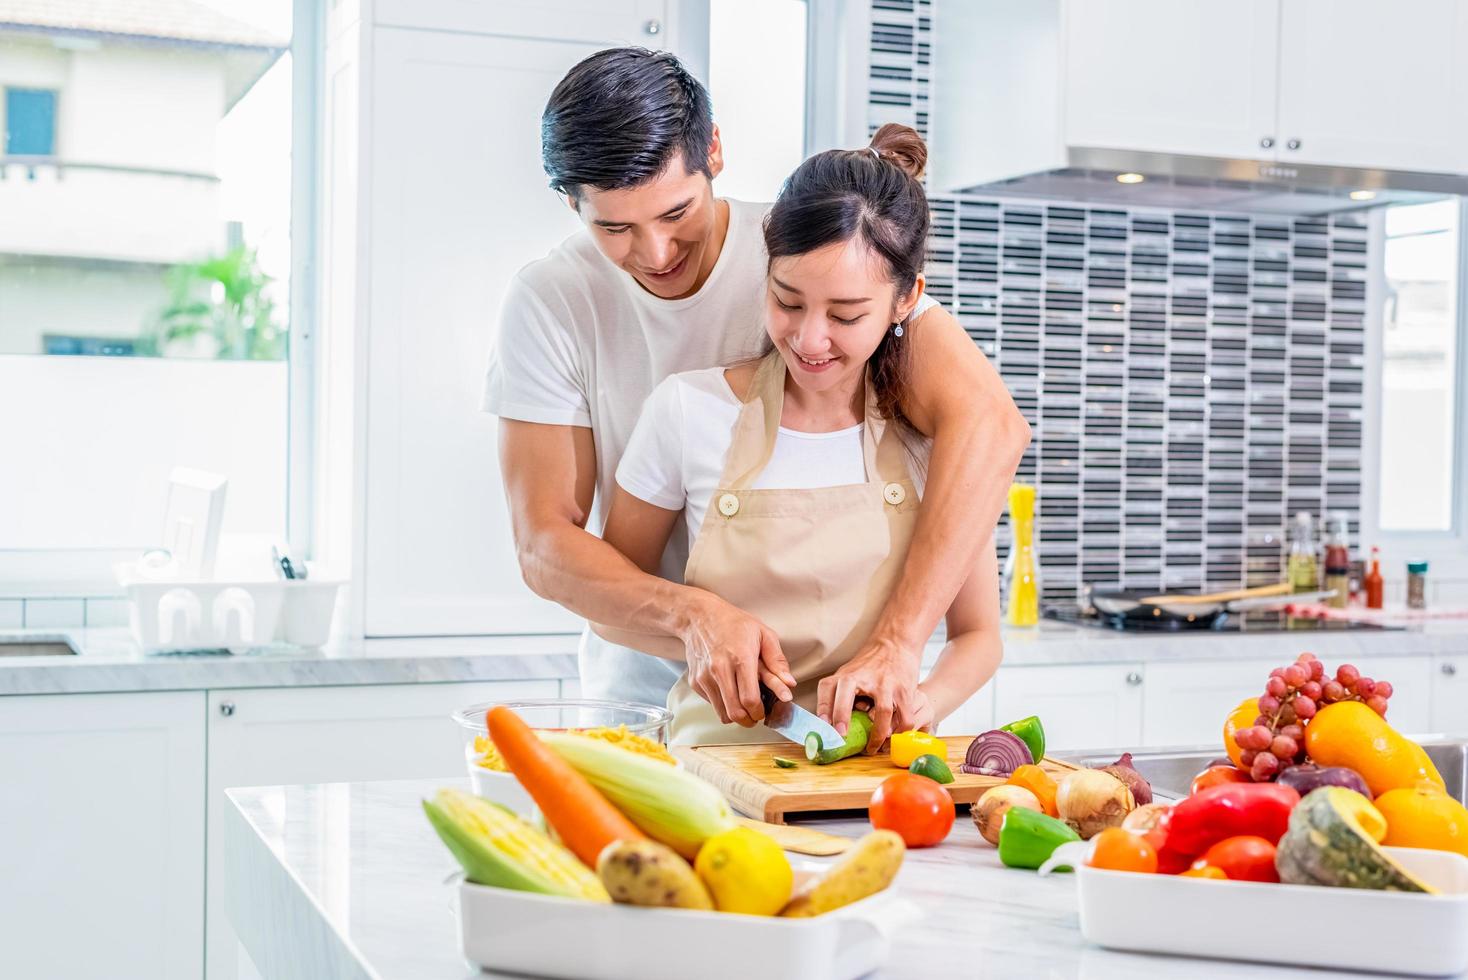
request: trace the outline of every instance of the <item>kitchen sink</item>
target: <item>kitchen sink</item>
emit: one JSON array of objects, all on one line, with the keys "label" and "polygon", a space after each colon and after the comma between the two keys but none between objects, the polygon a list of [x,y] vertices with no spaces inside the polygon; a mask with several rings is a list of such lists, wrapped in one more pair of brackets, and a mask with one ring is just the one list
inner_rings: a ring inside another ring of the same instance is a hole
[{"label": "kitchen sink", "polygon": [[26,635],[9,637],[0,636],[0,657],[77,655],[78,651],[64,635]]},{"label": "kitchen sink", "polygon": [[[1192,779],[1212,761],[1225,757],[1220,746],[1217,750],[1204,747],[1133,753],[1133,763],[1138,772],[1151,783],[1155,794],[1166,799],[1179,799],[1187,795]],[[1436,735],[1414,737],[1424,748],[1444,779],[1447,791],[1459,801],[1464,801],[1465,780],[1468,776],[1468,740]],[[1070,761],[1087,766],[1102,766],[1114,762],[1120,753],[1112,752],[1108,754],[1090,754],[1070,757]]]}]

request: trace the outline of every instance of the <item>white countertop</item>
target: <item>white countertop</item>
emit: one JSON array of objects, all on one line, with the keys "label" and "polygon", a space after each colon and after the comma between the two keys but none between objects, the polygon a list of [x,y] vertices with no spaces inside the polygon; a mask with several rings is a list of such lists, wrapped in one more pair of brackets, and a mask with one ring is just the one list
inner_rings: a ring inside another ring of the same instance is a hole
[{"label": "white countertop", "polygon": [[[0,696],[11,695],[481,681],[576,677],[576,634],[398,638],[340,640],[316,649],[282,647],[240,654],[143,655],[125,628],[0,630],[0,639],[67,637],[80,652],[77,656],[0,656]],[[1004,630],[1004,668],[1074,664],[1181,662],[1241,659],[1292,659],[1306,649],[1328,659],[1468,653],[1468,620],[1451,620],[1398,631],[1337,631],[1122,633],[1046,621],[1036,628]],[[927,662],[937,655],[937,642],[928,645]]]},{"label": "white countertop", "polygon": [[[459,956],[451,889],[443,882],[457,867],[423,815],[418,801],[455,780],[411,781],[238,789],[226,791],[233,802],[226,824],[227,903],[239,936],[264,976],[286,980],[325,977],[383,980],[460,980],[481,975]],[[961,813],[949,838],[940,847],[910,852],[894,888],[921,908],[921,916],[900,932],[880,978],[1085,978],[1091,980],[1134,980],[1139,976],[1175,978],[1318,977],[1325,971],[1111,952],[1085,943],[1078,930],[1076,886],[1069,874],[1048,878],[1000,866],[995,850],[982,842],[967,815]],[[759,975],[753,963],[738,962],[732,950],[712,954],[704,980]],[[822,829],[854,838],[870,828],[860,820],[818,822]]]}]

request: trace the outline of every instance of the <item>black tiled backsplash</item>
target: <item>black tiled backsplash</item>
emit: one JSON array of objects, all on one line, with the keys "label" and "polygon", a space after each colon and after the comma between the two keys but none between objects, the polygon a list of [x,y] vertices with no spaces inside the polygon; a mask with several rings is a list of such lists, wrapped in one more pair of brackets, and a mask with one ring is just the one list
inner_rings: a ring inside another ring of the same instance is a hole
[{"label": "black tiled backsplash", "polygon": [[[1276,582],[1282,572],[1290,515],[1345,510],[1358,530],[1367,266],[1380,261],[1361,215],[1314,218],[1192,212],[933,194],[927,285],[996,365],[1035,434],[1017,478],[1039,486],[1039,536],[1044,595],[1048,600],[1074,597],[1082,583],[1151,590],[1228,587]],[[911,125],[927,137],[933,0],[878,0],[873,4],[869,133],[890,120]],[[999,533],[1001,557],[1008,547],[1007,522]]]}]

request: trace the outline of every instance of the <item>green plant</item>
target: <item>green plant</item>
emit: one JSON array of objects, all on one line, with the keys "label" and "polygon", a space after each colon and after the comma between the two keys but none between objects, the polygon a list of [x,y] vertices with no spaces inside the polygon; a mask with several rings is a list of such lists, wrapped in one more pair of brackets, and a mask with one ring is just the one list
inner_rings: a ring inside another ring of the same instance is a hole
[{"label": "green plant", "polygon": [[217,359],[250,360],[280,360],[286,356],[287,334],[276,316],[275,304],[266,291],[272,280],[260,270],[255,251],[240,244],[225,253],[196,262],[176,264],[166,273],[170,300],[144,334],[144,352],[162,355],[170,344],[206,335],[215,341]]}]

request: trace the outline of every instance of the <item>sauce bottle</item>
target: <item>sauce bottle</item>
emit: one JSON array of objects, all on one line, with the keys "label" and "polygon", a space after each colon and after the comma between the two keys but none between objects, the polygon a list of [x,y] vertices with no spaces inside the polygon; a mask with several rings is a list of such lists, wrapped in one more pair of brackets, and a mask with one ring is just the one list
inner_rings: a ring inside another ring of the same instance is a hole
[{"label": "sauce bottle", "polygon": [[1301,511],[1295,517],[1294,528],[1287,568],[1287,577],[1294,593],[1312,592],[1319,589],[1318,570],[1312,531],[1313,523],[1311,515],[1307,512]]},{"label": "sauce bottle", "polygon": [[1326,600],[1329,606],[1335,608],[1345,608],[1348,601],[1350,564],[1348,540],[1349,528],[1349,516],[1342,512],[1336,512],[1330,516],[1325,543],[1325,588],[1336,593]]},{"label": "sauce bottle", "polygon": [[1036,626],[1039,619],[1039,590],[1038,571],[1034,545],[1034,521],[1036,506],[1036,488],[1030,485],[1015,484],[1010,487],[1008,497],[1013,541],[1006,565],[1006,580],[1008,584],[1007,624],[1016,627]]},{"label": "sauce bottle", "polygon": [[1371,558],[1370,567],[1364,579],[1365,601],[1366,607],[1372,609],[1382,609],[1384,602],[1384,580],[1380,570],[1379,547],[1373,546],[1371,550]]}]

